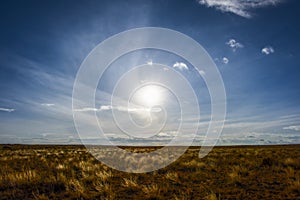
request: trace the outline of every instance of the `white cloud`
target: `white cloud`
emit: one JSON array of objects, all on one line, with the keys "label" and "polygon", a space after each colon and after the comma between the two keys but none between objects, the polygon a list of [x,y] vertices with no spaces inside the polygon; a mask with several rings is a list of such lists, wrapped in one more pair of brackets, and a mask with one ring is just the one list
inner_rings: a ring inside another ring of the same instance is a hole
[{"label": "white cloud", "polygon": [[300,125],[296,125],[298,126],[291,126],[283,127],[284,130],[289,130],[300,131]]},{"label": "white cloud", "polygon": [[176,62],[173,66],[174,68],[178,68],[180,70],[188,70],[188,68],[186,64],[182,62]]},{"label": "white cloud", "polygon": [[150,61],[147,61],[148,66],[149,65],[153,65],[153,61],[152,60],[148,60]]},{"label": "white cloud", "polygon": [[166,132],[160,132],[157,134],[156,135],[156,136],[161,137],[173,137],[177,135],[178,133],[178,131],[170,131]]},{"label": "white cloud", "polygon": [[261,51],[262,53],[268,55],[275,52],[276,51],[272,48],[274,47],[268,46],[266,47],[264,47]]},{"label": "white cloud", "polygon": [[229,59],[225,57],[224,58],[223,56],[222,61],[224,64],[228,64],[229,63]]},{"label": "white cloud", "polygon": [[233,51],[235,51],[239,48],[243,48],[244,47],[243,44],[242,44],[238,42],[234,39],[230,39],[226,44],[230,47],[231,47]]},{"label": "white cloud", "polygon": [[98,110],[102,111],[111,110],[112,108],[112,106],[110,105],[104,105],[99,107],[101,108]]},{"label": "white cloud", "polygon": [[0,108],[0,111],[7,112],[12,112],[16,110],[14,109],[4,108]]},{"label": "white cloud", "polygon": [[200,71],[197,67],[196,70],[198,71],[201,76],[205,76],[206,75],[205,71],[201,70]]},{"label": "white cloud", "polygon": [[165,132],[161,132],[157,134],[157,136],[162,137],[170,137],[170,134],[169,134]]},{"label": "white cloud", "polygon": [[42,103],[41,105],[43,106],[50,107],[55,105],[56,104],[48,103]]},{"label": "white cloud", "polygon": [[283,1],[284,0],[198,0],[198,4],[204,5],[208,7],[212,7],[223,12],[228,12],[233,13],[242,17],[249,18],[253,17],[250,11],[252,9],[260,8],[270,6],[274,6]]}]

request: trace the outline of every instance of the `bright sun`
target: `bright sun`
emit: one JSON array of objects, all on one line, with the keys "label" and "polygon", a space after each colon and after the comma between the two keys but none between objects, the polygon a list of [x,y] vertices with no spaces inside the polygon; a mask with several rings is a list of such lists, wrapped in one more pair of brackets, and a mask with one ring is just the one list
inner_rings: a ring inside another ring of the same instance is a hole
[{"label": "bright sun", "polygon": [[137,98],[135,98],[138,103],[148,107],[152,107],[160,104],[163,100],[163,91],[162,87],[155,85],[146,85],[138,90],[134,96]]}]

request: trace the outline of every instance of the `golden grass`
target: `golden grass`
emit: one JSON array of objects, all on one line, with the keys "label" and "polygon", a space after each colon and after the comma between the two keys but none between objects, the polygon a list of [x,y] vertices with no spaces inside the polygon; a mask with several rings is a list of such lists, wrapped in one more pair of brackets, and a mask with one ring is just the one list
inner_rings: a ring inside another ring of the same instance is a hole
[{"label": "golden grass", "polygon": [[140,185],[138,184],[136,179],[131,177],[129,178],[123,178],[124,182],[123,186],[128,188],[132,188],[135,189],[140,187]]},{"label": "golden grass", "polygon": [[166,178],[167,179],[171,181],[178,182],[179,182],[179,180],[178,173],[176,172],[167,172],[165,176]]},{"label": "golden grass", "polygon": [[[300,194],[300,145],[266,146],[257,147],[253,146],[237,147],[215,147],[209,155],[202,159],[197,158],[199,148],[192,147],[176,161],[167,167],[154,172],[134,174],[118,171],[110,168],[98,161],[82,146],[51,146],[1,145],[0,150],[0,199],[188,199],[295,199],[299,198]],[[141,152],[154,151],[155,147],[147,148],[126,148],[137,153]],[[163,161],[150,159],[142,162],[146,164],[145,168],[150,168],[154,164]],[[133,170],[137,168],[140,162],[133,160],[134,164],[127,164]],[[109,149],[103,149],[99,156],[104,152],[116,157]],[[133,158],[127,158],[128,162]]]},{"label": "golden grass", "polygon": [[144,185],[142,186],[142,190],[144,193],[146,198],[152,199],[156,199],[160,198],[161,189],[159,185],[155,183],[148,185]]}]

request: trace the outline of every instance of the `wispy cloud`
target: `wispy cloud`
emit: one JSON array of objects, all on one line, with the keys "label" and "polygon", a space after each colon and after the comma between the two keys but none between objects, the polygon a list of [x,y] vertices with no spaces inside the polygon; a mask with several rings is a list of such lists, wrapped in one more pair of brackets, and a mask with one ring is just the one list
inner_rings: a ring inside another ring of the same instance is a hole
[{"label": "wispy cloud", "polygon": [[243,48],[244,46],[244,45],[238,42],[234,39],[231,39],[227,42],[225,43],[231,48],[232,48],[233,51],[235,51],[240,48]]},{"label": "wispy cloud", "polygon": [[43,106],[50,107],[55,105],[56,104],[48,103],[42,103],[41,105]]},{"label": "wispy cloud", "polygon": [[233,13],[239,16],[247,18],[251,18],[253,16],[250,10],[258,8],[261,8],[269,6],[274,6],[283,1],[284,0],[198,0],[198,4],[204,5],[208,7],[212,7],[223,12],[228,12]]},{"label": "wispy cloud", "polygon": [[275,52],[276,51],[272,48],[274,47],[268,46],[264,47],[261,51],[262,53],[268,55]]},{"label": "wispy cloud", "polygon": [[100,108],[89,108],[89,107],[77,109],[73,109],[73,111],[78,112],[88,112],[92,111],[96,112],[101,111],[115,110],[123,112],[139,113],[140,112],[161,112],[161,109],[159,108],[154,109],[143,107],[127,107],[119,106],[103,105],[104,106],[100,106]]},{"label": "wispy cloud", "polygon": [[94,112],[99,111],[101,110],[96,108],[91,108],[87,107],[86,108],[74,109],[73,110],[73,111],[78,112],[85,112],[96,111]]},{"label": "wispy cloud", "polygon": [[0,111],[7,112],[11,112],[15,111],[15,109],[9,108],[0,108]]},{"label": "wispy cloud", "polygon": [[188,70],[188,68],[186,64],[182,62],[177,62],[174,64],[173,65],[174,68],[178,68],[180,70]]},{"label": "wispy cloud", "polygon": [[224,64],[228,64],[229,63],[229,59],[226,57],[224,57],[223,56],[222,61]]},{"label": "wispy cloud", "polygon": [[300,125],[296,125],[298,126],[291,126],[283,127],[284,130],[289,130],[300,131]]}]

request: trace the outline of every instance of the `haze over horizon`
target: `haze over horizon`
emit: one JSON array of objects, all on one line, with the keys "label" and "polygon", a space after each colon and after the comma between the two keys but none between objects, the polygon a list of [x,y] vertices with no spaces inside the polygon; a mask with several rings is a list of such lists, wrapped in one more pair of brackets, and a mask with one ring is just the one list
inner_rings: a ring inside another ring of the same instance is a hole
[{"label": "haze over horizon", "polygon": [[[65,0],[58,3],[51,1],[38,1],[31,0],[24,2],[13,1],[2,3],[0,9],[0,52],[0,143],[41,144],[80,144],[83,139],[88,143],[101,143],[101,138],[87,137],[80,140],[73,122],[72,103],[73,86],[78,69],[85,58],[97,45],[113,35],[133,28],[152,27],[160,27],[174,30],[189,36],[202,45],[214,61],[222,77],[226,91],[227,101],[227,114],[225,124],[218,145],[265,144],[300,144],[300,54],[299,39],[300,31],[298,23],[300,2],[293,0],[224,0],[220,1],[206,0],[198,0],[182,1],[178,0],[140,1],[135,0],[123,1],[78,1]],[[125,72],[139,65],[160,63],[166,66],[162,71],[173,71],[180,74],[190,81],[192,88],[196,91],[201,111],[199,133],[193,145],[201,145],[210,117],[210,97],[204,82],[190,63],[176,55],[167,52],[147,50],[133,52],[112,63],[100,81],[96,96],[96,108],[81,108],[75,112],[96,113],[100,120],[108,119],[113,116],[108,113],[114,109],[121,113],[125,110],[121,105],[115,109],[108,103],[115,84]],[[108,130],[107,137],[116,144],[124,144],[129,138],[132,145],[148,144],[159,145],[170,141],[176,134],[176,116],[179,112],[174,102],[167,100],[173,98],[171,93],[151,86],[139,93],[136,102],[143,101],[145,107],[126,110],[126,112],[149,111],[146,106],[153,106],[158,102],[168,102],[167,108],[175,113],[170,115],[170,125],[149,140],[132,139],[120,134],[114,124],[107,122],[103,123],[104,130]],[[160,107],[151,110],[157,117],[157,124],[160,120]],[[158,80],[164,77],[160,74],[151,74]],[[180,87],[180,82],[173,81],[173,86]],[[149,95],[157,97],[149,102]],[[190,123],[196,122],[191,115]],[[206,72],[199,72],[204,77]]]}]

